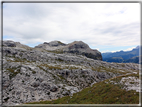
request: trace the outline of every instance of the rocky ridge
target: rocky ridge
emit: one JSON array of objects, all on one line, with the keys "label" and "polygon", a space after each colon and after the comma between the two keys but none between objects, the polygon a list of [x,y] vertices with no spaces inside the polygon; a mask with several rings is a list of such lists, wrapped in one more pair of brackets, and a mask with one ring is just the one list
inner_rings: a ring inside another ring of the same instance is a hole
[{"label": "rocky ridge", "polygon": [[40,48],[50,51],[52,51],[60,53],[70,53],[79,55],[83,55],[89,58],[100,60],[102,60],[102,56],[100,52],[97,50],[92,49],[85,43],[81,41],[75,41],[71,43],[67,44],[65,44],[59,41],[54,41],[47,43],[48,42],[44,42],[44,43],[34,47],[36,48]]},{"label": "rocky ridge", "polygon": [[[3,104],[8,105],[12,105],[43,100],[51,100],[60,98],[64,96],[71,95],[82,90],[83,89],[92,85],[95,83],[111,78],[117,77],[117,76],[129,74],[134,73],[138,73],[139,68],[139,64],[128,63],[122,64],[124,63],[110,63],[104,62],[100,60],[94,60],[93,58],[89,58],[81,54],[84,50],[83,49],[89,49],[89,45],[84,45],[83,42],[75,42],[69,45],[63,44],[59,42],[44,43],[43,47],[38,47],[32,48],[13,41],[3,41],[3,82],[2,80],[3,86]],[[64,53],[59,53],[56,51],[52,51],[45,48],[45,44],[51,47],[56,47],[56,48],[60,46],[65,48],[58,48],[63,49]],[[75,53],[69,52],[74,48],[80,51],[80,54],[73,54]],[[81,45],[75,45],[80,43]],[[83,43],[84,47],[82,47]],[[78,49],[83,48],[80,50]]]}]

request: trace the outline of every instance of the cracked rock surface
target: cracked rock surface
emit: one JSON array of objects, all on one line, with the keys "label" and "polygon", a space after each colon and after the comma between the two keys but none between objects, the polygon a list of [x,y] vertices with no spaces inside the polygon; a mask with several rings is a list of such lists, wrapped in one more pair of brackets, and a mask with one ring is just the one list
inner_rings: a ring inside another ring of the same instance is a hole
[{"label": "cracked rock surface", "polygon": [[[70,95],[70,96],[77,92],[81,91],[82,89],[90,86],[95,83],[111,78],[121,75],[132,73],[138,73],[139,68],[139,64],[127,63],[123,64],[123,63],[118,64],[116,63],[110,63],[104,62],[99,59],[94,61],[94,59],[97,55],[92,58],[90,58],[85,55],[77,54],[66,52],[61,53],[57,51],[49,51],[45,45],[49,45],[51,49],[51,47],[57,47],[59,46],[64,47],[68,45],[59,42],[44,43],[44,46],[41,45],[37,48],[31,48],[18,42],[10,41],[4,41],[3,44],[3,75],[2,79],[3,97],[3,104],[8,105],[12,105],[30,102],[45,100],[51,100],[60,98],[64,96]],[[74,45],[76,42],[68,46],[77,46],[77,51],[80,47],[82,48],[87,47],[86,45],[83,47]],[[67,51],[67,48],[64,48],[64,51]],[[73,47],[70,49],[74,49]],[[83,50],[79,52],[83,52]]]}]

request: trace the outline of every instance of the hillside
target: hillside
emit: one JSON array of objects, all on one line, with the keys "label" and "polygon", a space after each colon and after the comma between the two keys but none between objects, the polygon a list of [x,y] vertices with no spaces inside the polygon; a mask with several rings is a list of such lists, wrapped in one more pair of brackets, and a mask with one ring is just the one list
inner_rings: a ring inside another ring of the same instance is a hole
[{"label": "hillside", "polygon": [[141,54],[140,56],[136,56],[131,58],[127,60],[124,61],[127,63],[132,63],[130,62],[136,63],[140,63],[141,65],[141,62],[139,62],[139,57],[141,57]]},{"label": "hillside", "polygon": [[125,63],[140,63],[139,60],[139,51],[140,47],[138,45],[137,47],[130,51],[122,51],[111,53],[112,52],[102,53],[103,61],[110,62]]},{"label": "hillside", "polygon": [[[88,87],[77,93],[73,94],[73,96],[67,96],[62,98],[56,99],[58,100],[46,101],[35,102],[27,103],[28,104],[139,104],[139,89],[138,91],[139,85],[139,75],[137,74],[132,74],[125,76],[121,76],[103,81],[97,83],[90,87]],[[135,90],[136,88],[138,90]],[[133,88],[134,90],[132,90]]]},{"label": "hillside", "polygon": [[[69,44],[65,44],[61,42],[54,42],[41,44],[40,47],[31,48],[18,42],[10,41],[3,41],[3,82],[2,86],[3,92],[3,105],[12,105],[26,103],[35,102],[45,100],[49,101],[61,98],[67,96],[71,96],[76,93],[80,92],[93,85],[94,84],[103,82],[105,80],[124,75],[133,74],[138,74],[139,70],[139,65],[132,63],[108,63],[101,60],[101,53],[96,50],[90,49],[89,46],[81,41],[76,41]],[[137,86],[134,90],[138,90]],[[133,103],[137,103],[137,101],[133,101]],[[50,49],[53,47],[55,49]]]}]

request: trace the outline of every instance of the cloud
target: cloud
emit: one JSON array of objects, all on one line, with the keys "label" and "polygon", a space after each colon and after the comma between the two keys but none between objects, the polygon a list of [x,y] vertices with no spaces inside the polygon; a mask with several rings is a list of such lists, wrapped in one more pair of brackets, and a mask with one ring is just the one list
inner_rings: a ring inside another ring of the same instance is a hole
[{"label": "cloud", "polygon": [[100,45],[115,46],[126,46],[139,45],[140,33],[140,5],[137,3],[4,3],[3,14],[3,32],[4,36],[10,36],[13,40],[18,41],[25,44],[34,44],[38,43],[49,42],[53,40],[59,40],[63,42],[68,43],[72,42],[76,40],[81,40],[93,47]]},{"label": "cloud", "polygon": [[110,50],[105,50],[100,53],[103,53],[110,52],[108,51]]},{"label": "cloud", "polygon": [[122,51],[130,51],[134,49],[135,48],[137,47],[132,47],[130,48],[129,48],[125,50]]}]

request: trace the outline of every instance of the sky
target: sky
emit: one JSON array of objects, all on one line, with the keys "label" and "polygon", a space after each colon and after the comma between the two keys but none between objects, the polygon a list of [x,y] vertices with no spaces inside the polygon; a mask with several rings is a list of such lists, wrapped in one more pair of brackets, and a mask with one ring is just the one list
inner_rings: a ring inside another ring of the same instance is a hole
[{"label": "sky", "polygon": [[33,47],[44,42],[48,42],[56,40],[60,41],[67,44],[76,41],[82,41],[88,44],[90,48],[99,50],[101,52],[113,52],[122,50],[127,51],[132,49],[139,45],[140,45],[140,3],[3,3],[3,40],[11,40]]}]

